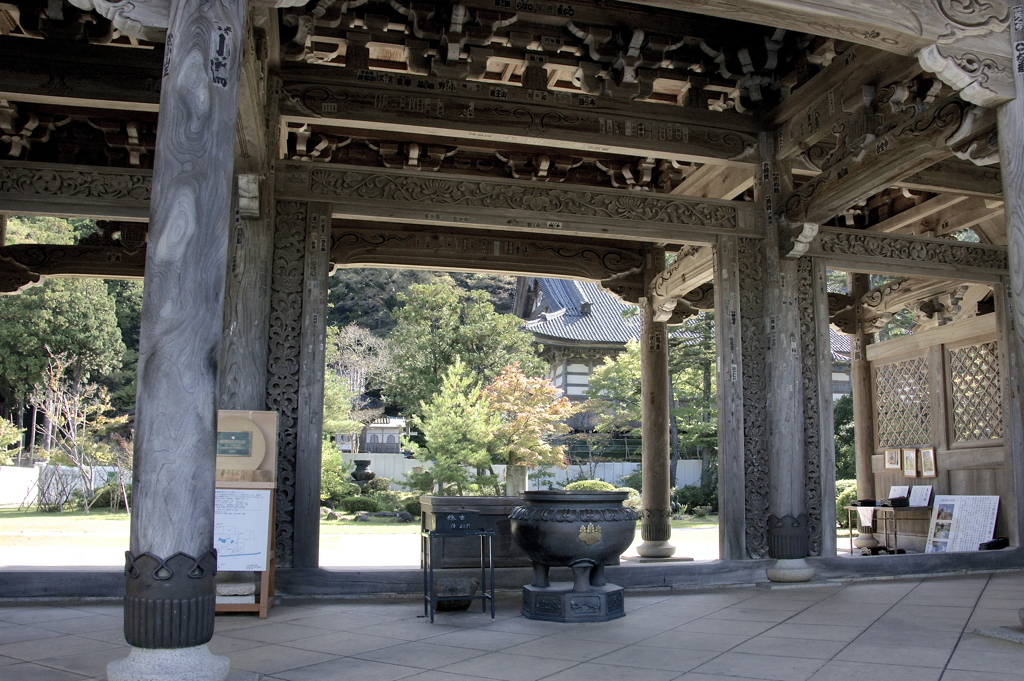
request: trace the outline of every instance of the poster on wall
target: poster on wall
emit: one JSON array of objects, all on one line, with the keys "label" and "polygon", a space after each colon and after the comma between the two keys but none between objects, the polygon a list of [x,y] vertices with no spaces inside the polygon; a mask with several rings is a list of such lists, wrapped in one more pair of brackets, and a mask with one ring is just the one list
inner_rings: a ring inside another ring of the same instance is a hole
[{"label": "poster on wall", "polygon": [[995,528],[999,497],[991,496],[935,495],[933,509],[925,553],[976,551],[979,544],[992,539]]},{"label": "poster on wall", "polygon": [[270,523],[270,505],[272,489],[235,489],[217,488],[216,492],[214,538],[214,546],[218,552],[217,567],[219,571],[263,571],[267,569],[267,552]]}]

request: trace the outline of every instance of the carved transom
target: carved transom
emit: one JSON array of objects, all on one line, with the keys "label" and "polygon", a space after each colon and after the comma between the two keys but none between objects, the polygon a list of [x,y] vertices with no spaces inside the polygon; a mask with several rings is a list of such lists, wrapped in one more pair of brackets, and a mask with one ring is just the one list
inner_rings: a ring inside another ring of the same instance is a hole
[{"label": "carved transom", "polygon": [[930,416],[930,392],[927,361],[921,357],[899,362],[875,367],[875,388],[876,422],[879,443],[881,447],[897,446],[931,442]]},{"label": "carved transom", "polygon": [[1002,401],[1001,382],[997,343],[994,341],[949,351],[949,373],[953,434],[953,442],[966,442],[1003,437]]}]

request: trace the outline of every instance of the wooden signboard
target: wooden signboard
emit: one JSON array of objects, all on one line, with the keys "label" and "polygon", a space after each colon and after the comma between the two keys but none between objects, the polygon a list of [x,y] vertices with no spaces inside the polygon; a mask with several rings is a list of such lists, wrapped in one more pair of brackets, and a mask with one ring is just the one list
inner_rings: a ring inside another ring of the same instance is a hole
[{"label": "wooden signboard", "polygon": [[991,540],[994,532],[999,500],[997,496],[936,495],[926,547],[925,553],[976,551],[980,543]]}]

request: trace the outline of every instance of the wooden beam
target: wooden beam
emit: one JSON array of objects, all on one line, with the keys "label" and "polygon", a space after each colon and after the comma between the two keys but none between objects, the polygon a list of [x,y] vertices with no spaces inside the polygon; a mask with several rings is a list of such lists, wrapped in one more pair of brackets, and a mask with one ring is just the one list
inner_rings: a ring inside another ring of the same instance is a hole
[{"label": "wooden beam", "polygon": [[914,233],[913,226],[932,215],[955,206],[968,198],[964,195],[944,194],[929,199],[911,208],[886,219],[867,228],[870,231],[891,233],[898,232]]},{"label": "wooden beam", "polygon": [[654,311],[654,321],[674,323],[673,312],[686,294],[713,279],[714,261],[713,249],[709,246],[686,246],[680,250],[674,262],[659,274],[654,277],[646,295]]},{"label": "wooden beam", "polygon": [[833,128],[851,115],[859,112],[869,105],[875,86],[906,79],[921,72],[916,59],[898,56],[861,45],[854,45],[782,102],[772,114],[773,121],[781,127],[778,132],[779,148],[778,154],[781,159],[789,159],[826,138],[834,135]]},{"label": "wooden beam", "polygon": [[281,103],[283,120],[294,125],[311,125],[336,130],[340,134],[397,133],[406,135],[502,145],[574,150],[589,154],[619,154],[672,159],[688,162],[715,162],[750,166],[759,124],[754,118],[733,112],[720,112],[616,99],[578,93],[530,91],[520,87],[378,71],[304,65],[283,70],[285,100]]},{"label": "wooden beam", "polygon": [[953,155],[948,143],[973,124],[973,107],[955,96],[939,103],[905,123],[887,132],[868,144],[866,149],[849,150],[818,177],[806,183],[790,194],[785,203],[785,217],[794,223],[823,223],[856,202],[906,177]]},{"label": "wooden beam", "polygon": [[34,163],[4,160],[0,164],[0,212],[11,214],[30,214],[105,219],[145,220],[149,219],[153,171],[136,169],[122,169],[91,166],[71,166],[47,163]]},{"label": "wooden beam", "polygon": [[998,166],[979,166],[971,162],[950,158],[914,173],[893,184],[897,187],[936,193],[952,193],[993,198],[1002,198],[1002,188],[1001,175]]},{"label": "wooden beam", "polygon": [[624,190],[542,186],[528,181],[495,180],[385,169],[373,170],[349,166],[286,162],[276,163],[276,192],[279,200],[322,201],[332,202],[334,217],[379,221],[521,231],[525,233],[544,233],[666,243],[709,243],[720,233],[759,237],[750,204]]},{"label": "wooden beam", "polygon": [[510,231],[456,230],[451,229],[439,230],[416,226],[403,227],[363,221],[344,221],[332,229],[330,258],[333,265],[344,267],[369,266],[393,266],[422,269],[489,272],[527,276],[549,276],[597,281],[640,269],[644,265],[639,250],[626,244],[603,244],[590,240],[585,244],[573,239],[543,238]]},{"label": "wooden beam", "polygon": [[823,228],[808,251],[809,255],[825,258],[828,263],[842,270],[893,275],[937,277],[945,279],[956,278],[965,281],[996,282],[1007,272],[1007,251],[1006,247],[961,242],[948,239],[937,239],[886,234],[840,228]]},{"label": "wooden beam", "polygon": [[21,102],[92,108],[113,108],[129,111],[158,111],[164,50],[162,44],[150,49],[128,49],[120,47],[61,42],[58,50],[49,41],[0,36],[0,98]]},{"label": "wooden beam", "polygon": [[705,164],[689,175],[676,187],[671,192],[672,194],[703,198],[709,198],[729,200],[734,199],[753,186],[753,172],[751,168],[720,165]]}]

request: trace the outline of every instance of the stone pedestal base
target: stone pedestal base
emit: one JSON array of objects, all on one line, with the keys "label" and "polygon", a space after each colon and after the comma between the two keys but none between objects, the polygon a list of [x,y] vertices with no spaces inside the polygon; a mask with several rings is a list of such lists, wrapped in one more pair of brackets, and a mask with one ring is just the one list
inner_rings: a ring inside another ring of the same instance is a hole
[{"label": "stone pedestal base", "polygon": [[667,541],[643,541],[636,549],[639,556],[646,558],[667,558],[672,556],[676,552],[676,547],[672,545]]},{"label": "stone pedestal base", "polygon": [[230,662],[228,658],[210,653],[205,644],[195,647],[175,649],[156,649],[132,648],[127,658],[112,661],[107,665],[107,681],[224,681],[229,678]]},{"label": "stone pedestal base", "polygon": [[815,568],[809,565],[803,558],[799,559],[777,559],[775,565],[766,570],[768,579],[774,582],[783,582],[787,583],[804,582],[811,580],[815,573]]},{"label": "stone pedestal base", "polygon": [[853,545],[857,548],[873,548],[879,545],[878,541],[874,536],[872,532],[867,529],[858,530],[858,534],[853,541]]},{"label": "stone pedestal base", "polygon": [[592,587],[587,591],[574,591],[572,582],[556,582],[546,587],[528,585],[523,587],[523,616],[529,619],[559,622],[602,622],[624,617],[624,588],[613,584]]}]

